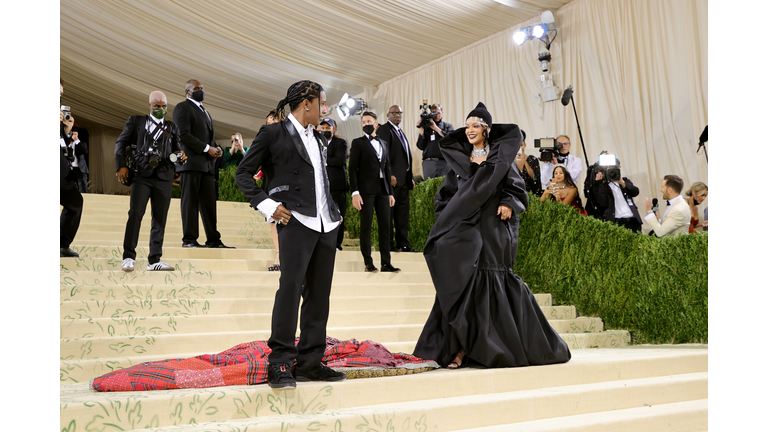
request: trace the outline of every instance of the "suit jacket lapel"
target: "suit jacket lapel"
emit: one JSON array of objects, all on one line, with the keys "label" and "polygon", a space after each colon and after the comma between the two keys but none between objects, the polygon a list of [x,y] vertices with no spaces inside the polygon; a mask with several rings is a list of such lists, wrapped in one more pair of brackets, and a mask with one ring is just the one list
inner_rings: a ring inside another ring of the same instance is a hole
[{"label": "suit jacket lapel", "polygon": [[300,137],[298,132],[295,128],[290,119],[285,119],[283,122],[285,127],[290,135],[295,146],[301,157],[308,163],[312,166],[312,163],[309,157],[306,149]]}]

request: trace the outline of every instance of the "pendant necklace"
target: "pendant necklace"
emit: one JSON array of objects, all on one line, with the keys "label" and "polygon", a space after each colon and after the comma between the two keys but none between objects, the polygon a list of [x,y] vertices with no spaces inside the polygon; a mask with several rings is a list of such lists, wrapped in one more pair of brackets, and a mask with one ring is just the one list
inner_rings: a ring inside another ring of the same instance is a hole
[{"label": "pendant necklace", "polygon": [[489,146],[487,145],[481,149],[477,149],[473,147],[471,151],[471,155],[476,158],[486,156],[489,152]]}]

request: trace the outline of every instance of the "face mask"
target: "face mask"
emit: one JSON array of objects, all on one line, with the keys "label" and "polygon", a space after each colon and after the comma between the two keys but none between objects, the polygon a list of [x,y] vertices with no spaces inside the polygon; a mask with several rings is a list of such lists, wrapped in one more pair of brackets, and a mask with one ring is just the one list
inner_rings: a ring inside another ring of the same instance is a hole
[{"label": "face mask", "polygon": [[152,110],[152,114],[155,118],[159,119],[163,119],[167,113],[167,109],[154,109]]},{"label": "face mask", "polygon": [[323,136],[327,139],[330,140],[332,136],[332,131],[322,131]]},{"label": "face mask", "polygon": [[368,135],[371,135],[374,131],[374,126],[372,125],[366,125],[362,128],[364,132],[365,133]]},{"label": "face mask", "polygon": [[195,91],[191,93],[191,98],[196,101],[201,102],[204,100],[204,90],[198,90],[200,91]]}]

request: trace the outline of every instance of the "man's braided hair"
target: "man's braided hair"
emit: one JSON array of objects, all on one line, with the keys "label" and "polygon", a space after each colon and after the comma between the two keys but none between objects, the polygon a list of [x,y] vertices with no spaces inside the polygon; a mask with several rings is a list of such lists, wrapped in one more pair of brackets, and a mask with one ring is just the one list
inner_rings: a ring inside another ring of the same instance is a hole
[{"label": "man's braided hair", "polygon": [[289,87],[286,98],[285,98],[279,102],[275,110],[277,120],[283,120],[287,117],[284,112],[284,106],[289,105],[290,111],[295,110],[302,101],[306,99],[310,101],[320,97],[320,92],[324,91],[323,87],[319,84],[315,82],[307,80],[303,80],[295,83]]}]

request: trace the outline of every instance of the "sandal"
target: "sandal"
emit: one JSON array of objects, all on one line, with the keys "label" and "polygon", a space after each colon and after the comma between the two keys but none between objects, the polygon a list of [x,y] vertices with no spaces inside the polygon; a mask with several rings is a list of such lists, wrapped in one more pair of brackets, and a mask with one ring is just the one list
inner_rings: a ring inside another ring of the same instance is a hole
[{"label": "sandal", "polygon": [[461,360],[460,358],[461,364],[454,360],[447,365],[447,369],[457,369],[467,367],[468,363],[468,359],[466,358],[466,354],[463,350],[458,353],[457,353],[456,357],[457,359],[461,353]]},{"label": "sandal", "polygon": [[268,267],[268,271],[280,271],[280,265],[278,264],[274,264]]}]

